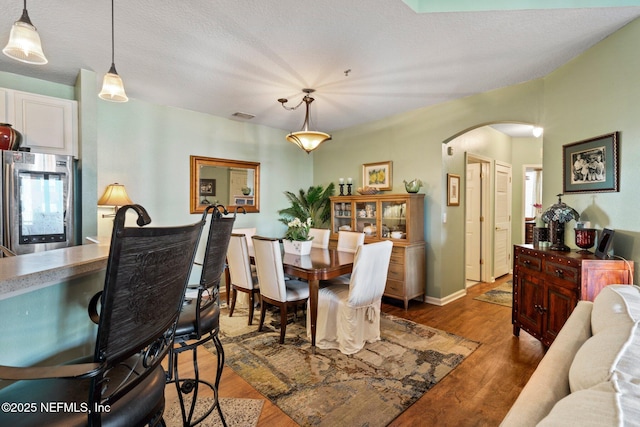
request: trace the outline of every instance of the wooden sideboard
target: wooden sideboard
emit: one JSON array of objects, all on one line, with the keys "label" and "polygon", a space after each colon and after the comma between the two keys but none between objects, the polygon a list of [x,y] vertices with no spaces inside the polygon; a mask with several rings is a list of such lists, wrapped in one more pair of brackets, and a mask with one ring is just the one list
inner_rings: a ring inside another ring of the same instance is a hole
[{"label": "wooden sideboard", "polygon": [[519,336],[521,328],[548,346],[552,343],[579,300],[593,300],[602,288],[610,284],[630,284],[633,280],[633,263],[620,260],[605,260],[597,258],[592,254],[580,254],[575,251],[563,252],[540,248],[535,248],[531,245],[514,245],[514,254],[512,320],[514,336]]},{"label": "wooden sideboard", "polygon": [[365,232],[365,243],[391,239],[393,246],[384,295],[404,302],[404,308],[408,309],[408,300],[418,297],[424,297],[426,293],[426,244],[424,240],[424,194],[410,194],[394,194],[337,196],[331,197],[331,247],[337,247],[338,232],[342,229]]}]

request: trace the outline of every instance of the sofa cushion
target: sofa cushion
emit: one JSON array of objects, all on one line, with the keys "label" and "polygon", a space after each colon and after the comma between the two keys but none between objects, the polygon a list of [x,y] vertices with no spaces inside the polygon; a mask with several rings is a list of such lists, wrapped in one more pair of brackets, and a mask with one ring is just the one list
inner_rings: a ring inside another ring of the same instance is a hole
[{"label": "sofa cushion", "polygon": [[627,327],[640,320],[640,287],[636,286],[622,285],[611,285],[603,288],[599,294],[595,297],[591,321],[592,330],[593,336],[610,327],[620,328],[621,327]]},{"label": "sofa cushion", "polygon": [[634,389],[621,393],[617,388],[615,382],[605,382],[588,389],[578,391],[558,401],[551,411],[537,426],[544,427],[571,426],[597,427],[604,426],[640,426],[640,410],[638,390],[639,386],[627,383],[628,388]]}]

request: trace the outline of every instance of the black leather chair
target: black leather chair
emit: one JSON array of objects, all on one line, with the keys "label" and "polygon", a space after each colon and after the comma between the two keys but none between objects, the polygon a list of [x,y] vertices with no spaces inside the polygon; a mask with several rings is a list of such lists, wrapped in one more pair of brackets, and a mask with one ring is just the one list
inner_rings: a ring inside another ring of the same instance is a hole
[{"label": "black leather chair", "polygon": [[[225,217],[228,213],[222,205],[215,206],[211,205],[206,208],[205,213],[211,211],[208,234],[199,284],[188,286],[188,293],[197,293],[196,297],[186,302],[181,313],[176,331],[175,344],[169,354],[167,382],[175,382],[181,407],[184,426],[195,425],[202,422],[216,407],[222,423],[226,427],[226,422],[218,402],[218,389],[224,365],[224,352],[219,336],[219,320],[220,316],[219,297],[220,280],[225,267],[225,260],[230,238],[235,220],[235,216]],[[197,348],[210,341],[214,343],[217,355],[217,368],[215,383],[200,379],[197,360]],[[193,419],[196,406],[199,388],[201,384],[210,388],[214,394],[214,401],[198,419]],[[185,351],[192,351],[194,378],[181,379],[178,370],[178,355]],[[185,398],[193,392],[189,400]]]},{"label": "black leather chair", "polygon": [[[204,222],[184,226],[159,228],[143,227],[151,221],[146,211],[140,205],[128,205],[119,209],[115,217],[103,291],[94,356],[66,365],[49,367],[12,367],[0,366],[0,379],[17,381],[0,390],[0,403],[16,403],[16,412],[0,411],[0,426],[118,426],[163,425],[165,373],[161,363],[172,346],[178,318],[183,302],[185,290]],[[131,208],[138,214],[138,224],[142,227],[125,227],[125,214]],[[52,410],[43,410],[53,403]]]}]

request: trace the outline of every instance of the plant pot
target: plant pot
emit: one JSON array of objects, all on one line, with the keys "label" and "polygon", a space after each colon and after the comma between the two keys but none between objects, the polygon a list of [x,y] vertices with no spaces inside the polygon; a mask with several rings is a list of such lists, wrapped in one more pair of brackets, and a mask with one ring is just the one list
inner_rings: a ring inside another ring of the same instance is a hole
[{"label": "plant pot", "polygon": [[284,239],[283,242],[284,252],[287,253],[297,255],[309,255],[311,250],[312,244],[312,240],[302,241],[293,241]]}]

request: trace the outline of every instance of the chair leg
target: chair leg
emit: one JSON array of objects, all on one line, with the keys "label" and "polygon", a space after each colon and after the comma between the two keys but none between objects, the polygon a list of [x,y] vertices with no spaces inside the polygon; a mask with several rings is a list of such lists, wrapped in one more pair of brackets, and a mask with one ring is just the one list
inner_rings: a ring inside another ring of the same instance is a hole
[{"label": "chair leg", "polygon": [[283,345],[285,337],[286,332],[287,316],[287,303],[280,305],[281,327],[280,339],[279,343]]},{"label": "chair leg", "polygon": [[251,291],[250,293],[249,291],[249,325],[250,327],[253,322],[253,311],[255,303],[255,292]]},{"label": "chair leg", "polygon": [[258,330],[259,331],[261,332],[262,330],[266,314],[266,305],[264,300],[262,300],[261,303],[261,313],[259,325]]},{"label": "chair leg", "polygon": [[236,303],[237,295],[237,289],[234,287],[233,286],[231,293],[231,303],[229,311],[229,317],[232,317],[232,315],[234,311]]}]

